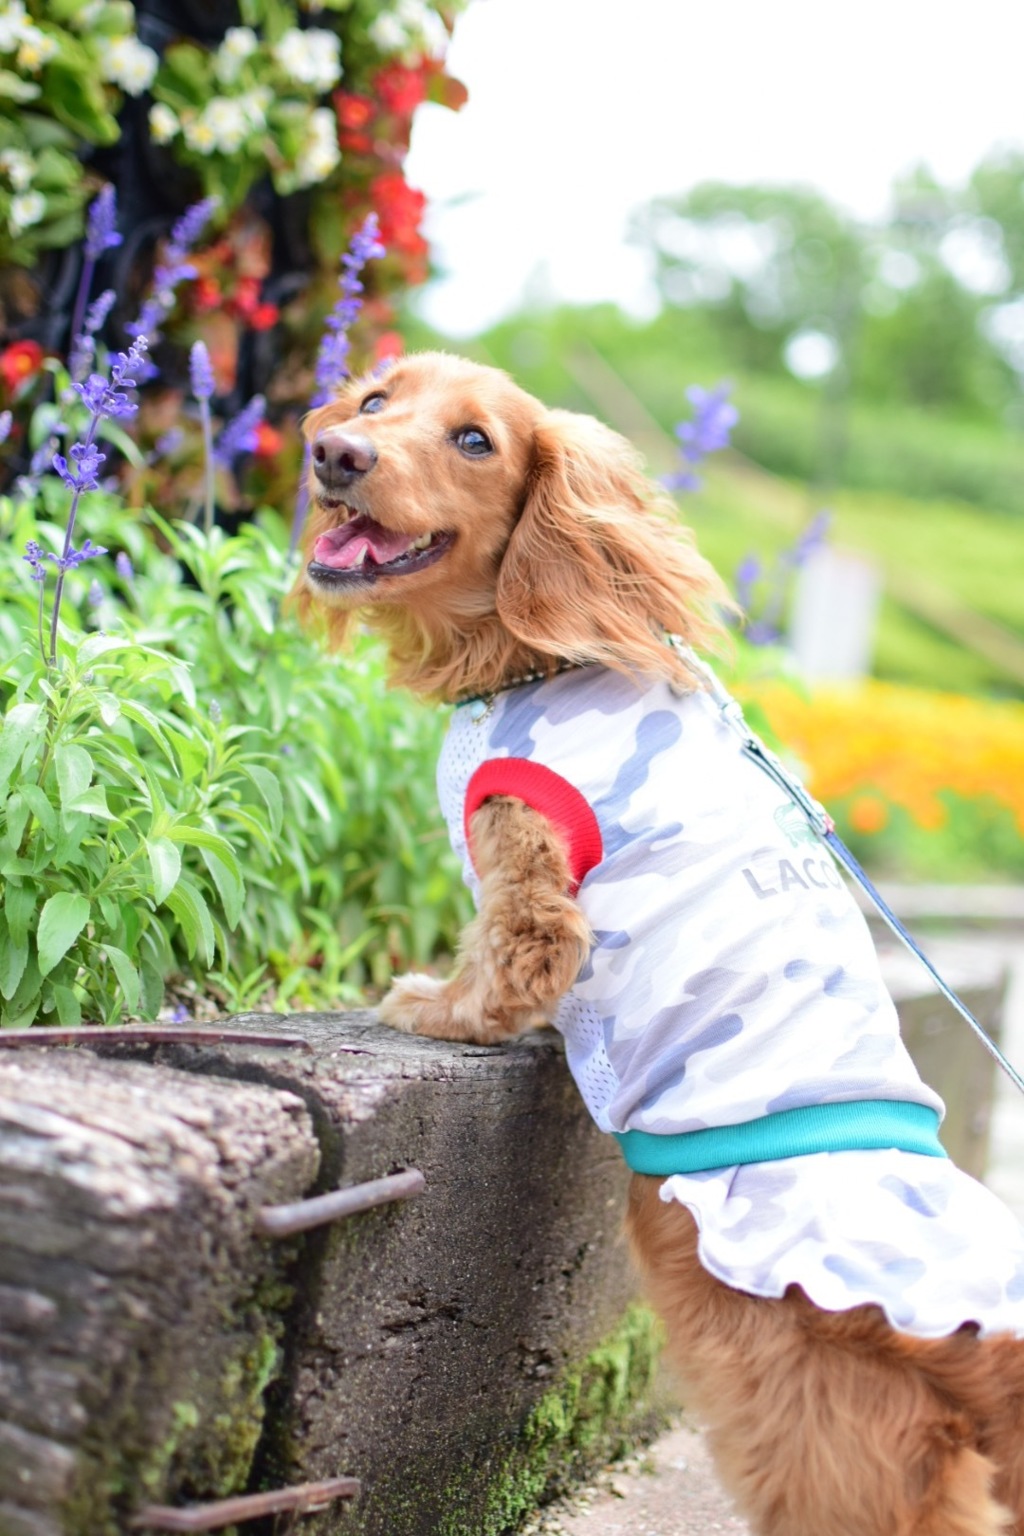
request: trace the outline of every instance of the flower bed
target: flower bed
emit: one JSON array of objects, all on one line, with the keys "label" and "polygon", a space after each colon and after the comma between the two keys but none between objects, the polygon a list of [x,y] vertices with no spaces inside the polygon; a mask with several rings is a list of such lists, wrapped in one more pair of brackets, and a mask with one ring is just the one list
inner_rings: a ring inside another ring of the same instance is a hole
[{"label": "flower bed", "polygon": [[835,816],[840,833],[874,869],[930,879],[995,879],[1024,876],[1024,706],[914,689],[870,680],[853,687],[816,689],[811,697],[785,684],[757,683],[749,691],[787,752],[795,756],[805,770],[810,788]]}]

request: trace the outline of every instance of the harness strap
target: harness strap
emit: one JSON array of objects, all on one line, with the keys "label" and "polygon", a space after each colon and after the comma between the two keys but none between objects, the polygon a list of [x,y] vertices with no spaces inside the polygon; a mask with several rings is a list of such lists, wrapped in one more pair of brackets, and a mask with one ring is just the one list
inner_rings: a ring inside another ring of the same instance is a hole
[{"label": "harness strap", "polygon": [[815,833],[829,848],[876,908],[887,925],[924,967],[941,993],[966,1022],[984,1047],[1019,1091],[1024,1095],[1024,1080],[970,1010],[946,982],[876,888],[853,854],[838,836],[831,818],[800,782],[765,745],[747,723],[741,707],[723,686],[713,672],[687,649],[687,661],[701,672],[726,722],[741,738],[744,751],[802,810]]}]

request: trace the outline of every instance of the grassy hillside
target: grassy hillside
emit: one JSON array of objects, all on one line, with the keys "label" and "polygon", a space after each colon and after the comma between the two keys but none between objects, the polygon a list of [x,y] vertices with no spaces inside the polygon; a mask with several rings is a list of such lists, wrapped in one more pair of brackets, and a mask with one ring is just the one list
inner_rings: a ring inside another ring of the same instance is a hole
[{"label": "grassy hillside", "polygon": [[[830,541],[870,557],[882,570],[885,590],[877,636],[874,668],[878,676],[923,686],[1024,697],[1024,438],[992,423],[937,416],[923,411],[855,404],[848,415],[842,486],[826,498],[834,517]],[[639,443],[654,473],[664,473],[674,458],[671,428],[688,410],[684,388],[693,381],[708,385],[730,374],[728,362],[700,314],[676,312],[643,326],[608,306],[509,320],[472,344],[441,344],[509,369],[524,386],[552,404],[594,412]],[[748,553],[767,561],[789,546],[823,502],[813,487],[823,424],[818,391],[782,377],[733,375],[734,397],[742,415],[734,453],[711,465],[702,491],[680,499],[682,515],[695,527],[700,547],[728,578]],[[411,345],[437,345],[439,339],[410,326]]]}]

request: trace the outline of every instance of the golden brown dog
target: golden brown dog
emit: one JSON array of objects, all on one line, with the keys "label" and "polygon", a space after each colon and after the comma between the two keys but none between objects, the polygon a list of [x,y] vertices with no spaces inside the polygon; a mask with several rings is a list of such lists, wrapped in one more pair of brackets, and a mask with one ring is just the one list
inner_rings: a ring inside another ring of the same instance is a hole
[{"label": "golden brown dog", "polygon": [[[724,594],[716,577],[674,522],[674,508],[643,476],[630,446],[592,419],[546,408],[496,371],[436,353],[401,360],[383,378],[354,381],[307,420],[313,504],[298,602],[323,610],[333,643],[340,644],[355,614],[388,641],[394,682],[449,703],[473,697],[482,713],[502,691],[595,666],[637,681],[663,680],[680,693],[702,687],[683,652],[665,645],[665,631],[698,646],[713,638]],[[628,1223],[631,1241],[692,1401],[706,1421],[721,1472],[743,1512],[762,1536],[987,1536],[1024,1529],[1024,1345],[1010,1332],[986,1335],[969,1317],[942,1338],[898,1332],[875,1304],[825,1311],[792,1284],[777,1298],[754,1295],[714,1277],[699,1259],[697,1223],[687,1206],[658,1197],[662,1176],[633,1176]],[[549,1019],[588,961],[593,936],[575,893],[582,875],[559,819],[514,794],[484,794],[466,821],[478,883],[478,915],[465,931],[452,977],[407,976],[396,981],[380,1009],[383,1019],[398,1028],[442,1038],[494,1043]]]}]

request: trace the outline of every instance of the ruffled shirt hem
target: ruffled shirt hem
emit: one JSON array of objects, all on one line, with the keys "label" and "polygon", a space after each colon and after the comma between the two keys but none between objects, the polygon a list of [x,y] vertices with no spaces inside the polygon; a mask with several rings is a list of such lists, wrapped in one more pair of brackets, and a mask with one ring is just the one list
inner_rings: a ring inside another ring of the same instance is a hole
[{"label": "ruffled shirt hem", "polygon": [[707,1271],[732,1288],[767,1298],[781,1298],[790,1285],[799,1285],[814,1304],[827,1311],[843,1311],[862,1304],[878,1305],[894,1329],[920,1338],[944,1338],[966,1324],[976,1324],[983,1336],[1006,1332],[1024,1338],[1024,1231],[997,1198],[950,1162],[897,1151],[823,1153],[667,1178],[660,1188],[662,1201],[677,1201],[690,1209],[699,1229],[698,1255]]}]

